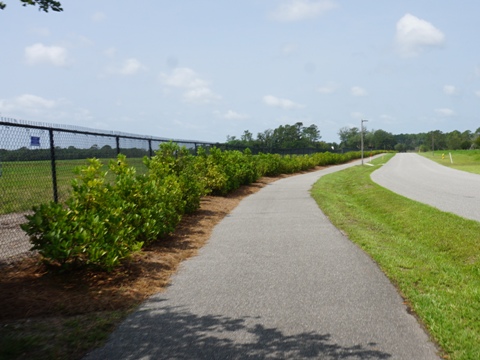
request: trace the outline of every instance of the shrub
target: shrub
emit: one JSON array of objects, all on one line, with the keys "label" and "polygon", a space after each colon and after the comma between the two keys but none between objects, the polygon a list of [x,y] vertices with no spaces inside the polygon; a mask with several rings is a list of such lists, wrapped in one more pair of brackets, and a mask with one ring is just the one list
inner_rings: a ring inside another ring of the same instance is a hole
[{"label": "shrub", "polygon": [[118,160],[110,162],[109,168],[115,176],[112,184],[106,180],[107,172],[101,172],[102,163],[97,159],[89,159],[89,165],[77,170],[78,178],[72,182],[72,193],[63,206],[53,202],[33,208],[34,214],[27,216],[28,222],[22,226],[30,237],[34,249],[39,251],[47,263],[59,265],[64,269],[85,265],[110,270],[134,252],[140,250],[144,243],[154,240],[173,231],[181,218],[179,211],[183,206],[182,194],[177,178],[171,175],[158,178],[149,174],[138,176],[134,168],[128,166],[124,155],[119,155]]},{"label": "shrub", "polygon": [[149,170],[149,175],[151,179],[161,179],[169,176],[173,176],[177,178],[181,193],[182,203],[179,203],[176,209],[180,213],[194,213],[200,206],[201,197],[207,194],[205,175],[199,169],[197,165],[198,159],[189,152],[185,147],[181,147],[177,144],[170,142],[168,143],[162,143],[155,155],[152,159],[145,158],[144,162]]}]

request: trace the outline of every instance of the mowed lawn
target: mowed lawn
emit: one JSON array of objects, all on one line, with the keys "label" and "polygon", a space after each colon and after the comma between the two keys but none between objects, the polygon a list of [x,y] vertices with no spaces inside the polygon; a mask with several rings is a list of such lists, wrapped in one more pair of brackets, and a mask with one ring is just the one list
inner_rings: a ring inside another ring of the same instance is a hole
[{"label": "mowed lawn", "polygon": [[430,152],[420,153],[421,155],[442,165],[456,169],[477,174],[480,174],[480,150],[460,150],[450,151],[435,151],[434,153]]},{"label": "mowed lawn", "polygon": [[480,222],[469,220],[402,197],[374,183],[370,178],[370,174],[383,162],[387,161],[392,155],[387,155],[384,160],[380,159],[374,161],[375,167],[365,166],[358,166],[323,177],[313,186],[312,193],[319,206],[335,225],[372,257],[400,291],[407,303],[419,317],[434,339],[441,347],[449,359],[480,359]]},{"label": "mowed lawn", "polygon": [[[0,177],[0,214],[16,213],[31,210],[32,206],[48,202],[53,200],[53,189],[51,161],[26,161],[24,162],[4,162],[1,164],[2,168],[2,173]],[[56,162],[57,183],[58,195],[60,201],[64,201],[68,196],[71,186],[71,182],[75,177],[74,169],[78,167],[88,164],[86,159],[80,160],[60,160]],[[139,172],[145,171],[145,167],[142,162],[142,159],[135,158],[133,159],[128,159],[129,164],[136,167]],[[109,160],[101,160],[105,165],[106,172]]]}]

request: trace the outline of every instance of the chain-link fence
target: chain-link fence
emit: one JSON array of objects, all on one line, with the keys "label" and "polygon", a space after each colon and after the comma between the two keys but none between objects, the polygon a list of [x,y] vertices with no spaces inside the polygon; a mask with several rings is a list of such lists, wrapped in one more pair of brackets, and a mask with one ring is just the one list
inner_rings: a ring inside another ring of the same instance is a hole
[{"label": "chain-link fence", "polygon": [[218,145],[198,141],[174,140],[165,138],[147,137],[115,132],[103,132],[79,127],[51,125],[10,119],[0,118],[0,264],[12,262],[23,254],[28,253],[31,246],[28,238],[19,226],[26,221],[25,217],[33,206],[51,201],[62,201],[67,198],[75,168],[87,163],[86,159],[95,157],[101,159],[105,165],[120,153],[126,155],[130,165],[135,166],[139,172],[146,170],[142,162],[143,156],[152,156],[162,142],[173,141],[195,152],[198,147],[209,147]]},{"label": "chain-link fence", "polygon": [[[196,153],[200,146],[207,150],[214,146],[224,150],[244,150],[246,146],[235,146],[224,144],[141,136],[116,132],[108,132],[70,126],[44,124],[4,118],[0,117],[0,265],[14,261],[20,256],[29,252],[31,245],[20,225],[26,221],[25,217],[31,210],[33,206],[51,201],[62,202],[67,198],[75,168],[87,164],[86,159],[95,157],[102,160],[105,166],[120,153],[126,155],[129,164],[136,167],[139,173],[146,170],[142,161],[144,156],[152,156],[162,142],[172,141]],[[275,153],[283,155],[292,154],[309,154],[322,151],[318,149],[267,149],[252,146],[252,153]]]}]

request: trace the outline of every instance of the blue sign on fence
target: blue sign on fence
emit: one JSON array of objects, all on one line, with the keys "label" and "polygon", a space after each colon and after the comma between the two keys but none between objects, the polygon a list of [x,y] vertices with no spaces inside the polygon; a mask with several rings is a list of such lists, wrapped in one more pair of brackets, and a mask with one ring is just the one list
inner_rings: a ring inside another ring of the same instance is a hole
[{"label": "blue sign on fence", "polygon": [[40,146],[40,137],[31,136],[31,144],[29,145],[34,146]]}]

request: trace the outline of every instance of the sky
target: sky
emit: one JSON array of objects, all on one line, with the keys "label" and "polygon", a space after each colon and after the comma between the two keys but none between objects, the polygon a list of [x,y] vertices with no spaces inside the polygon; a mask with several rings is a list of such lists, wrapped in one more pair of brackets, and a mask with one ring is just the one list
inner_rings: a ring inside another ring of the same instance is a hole
[{"label": "sky", "polygon": [[381,129],[394,134],[413,134],[438,130],[444,132],[474,130],[480,127],[480,1],[422,0],[192,0],[173,1],[157,0],[128,1],[60,0],[65,11],[44,13],[32,6],[22,7],[19,0],[3,0],[8,5],[0,14],[0,117],[55,124],[74,125],[96,129],[177,139],[224,142],[228,135],[239,138],[247,129],[256,137],[257,133],[283,125],[301,122],[306,126],[317,125],[323,142],[339,142],[338,131],[344,127],[359,127],[362,119],[368,131]]}]

